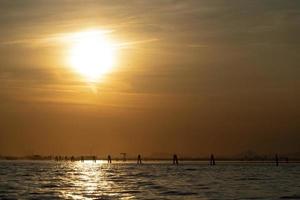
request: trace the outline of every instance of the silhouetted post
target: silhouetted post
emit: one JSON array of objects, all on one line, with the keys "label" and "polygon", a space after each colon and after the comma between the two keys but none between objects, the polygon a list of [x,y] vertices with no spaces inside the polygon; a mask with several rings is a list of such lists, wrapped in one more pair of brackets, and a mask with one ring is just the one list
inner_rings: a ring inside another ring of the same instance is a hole
[{"label": "silhouetted post", "polygon": [[210,166],[215,165],[215,159],[213,154],[211,154],[210,161],[210,165],[212,165]]},{"label": "silhouetted post", "polygon": [[279,165],[279,161],[278,154],[275,155],[276,166],[278,166]]},{"label": "silhouetted post", "polygon": [[137,160],[137,164],[142,164],[141,155],[139,153]]},{"label": "silhouetted post", "polygon": [[65,157],[65,161],[68,161],[68,157],[66,155]]},{"label": "silhouetted post", "polygon": [[93,156],[93,161],[96,162],[96,156]]},{"label": "silhouetted post", "polygon": [[108,163],[112,163],[111,158],[111,156],[109,154],[107,158],[108,162]]},{"label": "silhouetted post", "polygon": [[74,162],[74,156],[71,157],[71,162]]},{"label": "silhouetted post", "polygon": [[84,162],[84,158],[85,157],[81,156],[81,162]]},{"label": "silhouetted post", "polygon": [[126,159],[126,153],[121,153],[119,154],[123,155],[123,160],[125,163]]},{"label": "silhouetted post", "polygon": [[178,158],[176,154],[174,154],[173,157],[173,164],[179,165],[178,164]]},{"label": "silhouetted post", "polygon": [[287,156],[286,159],[286,163],[289,163],[289,160]]},{"label": "silhouetted post", "polygon": [[59,161],[58,158],[58,156],[55,156],[55,161]]}]

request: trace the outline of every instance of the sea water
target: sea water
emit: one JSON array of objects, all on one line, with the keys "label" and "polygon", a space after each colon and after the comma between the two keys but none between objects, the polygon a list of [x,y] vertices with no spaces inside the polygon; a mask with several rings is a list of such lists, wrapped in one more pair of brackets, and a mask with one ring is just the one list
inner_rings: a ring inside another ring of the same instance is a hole
[{"label": "sea water", "polygon": [[234,163],[230,162],[218,163],[214,166],[209,166],[207,162],[181,162],[178,166],[172,165],[170,161],[149,161],[139,165],[133,162],[116,162],[108,165],[105,161],[66,162],[44,161],[0,161],[0,199],[204,199],[300,199],[300,164],[286,163],[281,163],[278,167],[273,163]]}]

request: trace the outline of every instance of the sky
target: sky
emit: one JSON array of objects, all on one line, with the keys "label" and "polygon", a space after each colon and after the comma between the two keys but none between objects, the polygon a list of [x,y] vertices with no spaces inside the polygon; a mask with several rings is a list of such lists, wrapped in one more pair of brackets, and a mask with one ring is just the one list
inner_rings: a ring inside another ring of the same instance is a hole
[{"label": "sky", "polygon": [[[205,156],[211,153],[218,155],[233,155],[250,150],[265,154],[300,152],[300,13],[300,1],[292,0],[213,0],[165,0],[161,1],[135,0],[128,1],[80,0],[0,0],[0,155],[29,155],[33,154],[50,155],[86,155],[90,154],[103,155],[118,155],[121,151],[133,155],[140,153],[149,156],[170,155],[174,153],[184,156]],[[90,82],[73,70],[65,62],[68,52],[67,37],[74,33],[91,29],[102,30],[108,38],[116,43],[118,47],[114,68],[97,82]]]}]

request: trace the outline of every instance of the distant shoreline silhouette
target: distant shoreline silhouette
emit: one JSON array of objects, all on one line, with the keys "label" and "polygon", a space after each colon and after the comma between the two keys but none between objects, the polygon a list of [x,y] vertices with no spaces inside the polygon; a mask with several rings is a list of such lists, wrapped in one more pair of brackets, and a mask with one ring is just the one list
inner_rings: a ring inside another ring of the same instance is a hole
[{"label": "distant shoreline silhouette", "polygon": [[[86,160],[105,160],[109,163],[113,163],[113,160],[118,161],[126,161],[131,162],[133,161],[138,162],[138,156],[130,155],[127,159],[127,154],[122,154],[118,156],[114,156],[114,159],[112,159],[112,155],[110,154],[106,156],[97,156],[99,155],[90,156],[86,155],[86,156],[75,155],[69,156],[56,155],[52,156],[32,155],[28,156],[0,156],[0,160],[44,160],[65,161],[69,161],[73,162],[76,161],[80,161],[84,162]],[[218,163],[221,162],[231,161],[248,163],[246,162],[256,163],[254,162],[261,163],[274,163],[276,166],[281,164],[300,163],[300,157],[289,156],[285,154],[282,155],[274,153],[274,154],[269,156],[253,157],[254,158],[248,157],[226,157],[218,156]],[[210,165],[216,164],[216,159],[215,154],[210,154],[210,157],[194,157],[196,158],[190,157],[180,157],[180,161],[206,161]],[[160,161],[170,161],[170,159],[173,164],[173,160],[176,165],[176,159],[174,159],[174,153],[168,157],[144,157],[140,156],[142,162],[153,161],[155,160]],[[179,162],[178,154],[176,154],[177,160]]]}]

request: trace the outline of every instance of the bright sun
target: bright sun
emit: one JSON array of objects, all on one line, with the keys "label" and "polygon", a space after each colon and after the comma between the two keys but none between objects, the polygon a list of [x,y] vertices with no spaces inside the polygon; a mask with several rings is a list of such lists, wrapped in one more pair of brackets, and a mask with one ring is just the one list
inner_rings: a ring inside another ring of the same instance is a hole
[{"label": "bright sun", "polygon": [[111,71],[114,64],[115,56],[115,48],[112,42],[108,40],[103,32],[95,30],[91,31],[81,32],[74,34],[72,38],[72,45],[69,52],[68,61],[69,65],[77,72],[86,78],[90,81],[95,81],[100,78],[105,74]]}]

